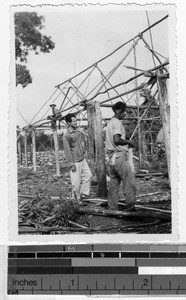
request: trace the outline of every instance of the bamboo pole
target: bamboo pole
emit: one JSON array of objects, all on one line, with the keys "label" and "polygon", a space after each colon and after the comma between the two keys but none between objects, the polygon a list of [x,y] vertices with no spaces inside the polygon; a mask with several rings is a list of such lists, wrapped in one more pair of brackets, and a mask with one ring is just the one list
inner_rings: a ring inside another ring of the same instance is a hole
[{"label": "bamboo pole", "polygon": [[[150,26],[150,21],[149,16],[147,10],[146,12],[147,20],[149,28],[149,31],[151,43],[151,47],[154,51],[153,41],[152,34]],[[156,65],[155,59],[152,53],[152,59],[154,63],[155,67]]]},{"label": "bamboo pole", "polygon": [[24,145],[25,159],[25,166],[27,170],[28,167],[28,160],[27,145],[27,133],[25,129],[24,134]]},{"label": "bamboo pole", "polygon": [[[64,93],[61,89],[59,85],[58,87],[65,96],[65,97],[60,107],[60,111],[61,110],[64,103],[67,97],[67,99],[70,100],[71,100],[76,93],[77,93],[79,89],[85,82],[90,76],[94,70],[95,68],[95,67],[94,65],[92,69],[87,75],[77,87],[73,94],[72,94],[69,99],[67,96],[71,88],[72,89],[71,85],[68,89],[67,93],[65,95]],[[72,81],[71,84],[73,85]]]},{"label": "bamboo pole", "polygon": [[136,44],[138,43],[141,38],[139,37],[138,37],[135,42],[130,48],[126,54],[119,62],[111,71],[107,76],[104,77],[106,77],[102,84],[92,98],[91,98],[92,100],[97,96],[104,86],[107,81],[108,83],[108,81],[111,77],[116,71],[119,67],[125,60],[131,52]]},{"label": "bamboo pole", "polygon": [[[143,35],[141,38],[144,43],[149,51],[153,54],[151,55],[155,55],[154,56],[158,61],[161,65],[162,63],[160,59],[156,53],[155,53],[154,49],[151,49],[151,48],[147,42],[144,38]],[[164,67],[163,67],[166,72],[167,72],[167,69]]]},{"label": "bamboo pole", "polygon": [[[112,106],[112,104],[102,104],[102,102],[100,106],[103,107],[111,108]],[[137,109],[137,106],[135,105],[127,105],[127,108],[132,109]],[[141,105],[140,104],[139,109],[145,109],[150,107],[148,105],[147,105]],[[159,106],[157,105],[153,105],[155,106],[151,106],[152,109],[159,109]]]},{"label": "bamboo pole", "polygon": [[[109,80],[107,81],[109,85],[113,88],[117,95],[119,95],[119,93],[110,82]],[[105,80],[106,78],[106,77],[98,66],[96,66],[99,71],[104,78]],[[105,89],[106,91],[106,87],[105,85]],[[124,101],[122,98],[122,97],[120,98]],[[113,105],[112,103],[111,105]]]},{"label": "bamboo pole", "polygon": [[35,133],[35,129],[32,129],[32,152],[33,150],[32,160],[33,164],[34,172],[36,172],[36,141],[35,137],[36,137]]},{"label": "bamboo pole", "polygon": [[[68,103],[65,104],[65,108],[69,102],[70,102],[73,106],[73,103],[70,98],[67,97],[67,94],[68,96],[68,91],[66,94],[62,91],[64,90],[61,90],[60,86],[59,88],[61,92],[65,97],[63,102],[62,105],[63,105],[66,99],[67,98],[68,102]],[[70,89],[74,89],[70,86],[71,87],[67,90],[70,91]]]},{"label": "bamboo pole", "polygon": [[126,45],[131,42],[136,38],[143,35],[146,32],[150,29],[157,25],[169,17],[168,16],[167,14],[166,16],[154,23],[150,26],[148,27],[140,33],[126,42],[124,43],[109,54],[104,57],[93,64],[87,68],[80,72],[74,76],[59,84],[54,87],[58,87],[60,86],[80,75],[86,71],[90,69],[90,68],[106,59],[112,55],[120,49]]},{"label": "bamboo pole", "polygon": [[107,191],[106,172],[105,153],[103,137],[102,121],[102,117],[99,102],[95,101],[93,105],[94,105],[94,115],[95,113],[94,122],[95,144],[96,148],[96,162],[97,182],[97,188],[98,196],[101,197],[107,197]]},{"label": "bamboo pole", "polygon": [[[84,96],[80,90],[72,83],[71,83],[73,87],[72,88],[75,93],[76,95],[77,93],[77,97],[78,97],[82,100],[80,101],[85,101],[86,100]],[[80,103],[79,99],[78,102],[79,103]]]},{"label": "bamboo pole", "polygon": [[120,94],[111,98],[104,100],[100,102],[101,106],[103,103],[109,102],[108,101],[116,99],[120,97],[134,92],[135,91],[137,91],[143,88],[148,84],[144,83],[140,85],[139,86],[132,89],[126,92]]},{"label": "bamboo pole", "polygon": [[[114,86],[113,88],[110,88],[105,91],[100,93],[101,94],[105,93],[112,89],[124,84],[126,84],[130,82],[136,78],[141,76],[144,75],[144,72],[143,72],[139,74],[133,77],[132,77],[126,81]],[[126,92],[118,95],[109,99],[105,100],[99,103],[101,103],[102,104],[115,99],[136,91],[136,89],[132,89],[132,90]],[[152,70],[157,70],[162,67],[169,64],[169,62],[167,61],[161,65],[158,66],[154,68],[145,71],[147,72],[154,71]],[[60,111],[58,112],[64,113],[64,112],[69,110],[79,105],[79,102],[67,108]],[[140,84],[142,85],[138,86],[137,90],[144,88],[144,87],[146,84],[146,83],[144,84]],[[89,99],[86,102],[87,104],[90,101],[92,101],[94,97]],[[83,101],[81,102],[80,103],[80,105],[84,106],[85,104],[86,103]]]},{"label": "bamboo pole", "polygon": [[[132,77],[127,80],[116,85],[112,88],[109,88],[105,91],[99,93],[102,94],[103,94],[111,90],[111,89],[119,87],[119,86],[127,84],[132,81],[139,77],[143,76],[144,74],[144,72],[152,72],[164,67],[165,66],[169,64],[168,60],[165,61],[165,62],[157,66],[150,69],[144,71]],[[127,68],[131,68],[133,69],[132,67],[128,67],[126,66]]]},{"label": "bamboo pole", "polygon": [[[137,110],[137,114],[138,130],[138,148],[139,164],[140,169],[141,167],[142,162],[141,157],[141,132],[140,119],[139,102],[139,94],[137,91],[136,96],[136,100]],[[137,68],[137,64],[136,51],[136,47],[134,44],[134,62],[135,68]],[[137,78],[135,78],[135,87],[137,88],[138,85]],[[137,74],[137,70],[133,71],[135,72],[135,77]]]}]

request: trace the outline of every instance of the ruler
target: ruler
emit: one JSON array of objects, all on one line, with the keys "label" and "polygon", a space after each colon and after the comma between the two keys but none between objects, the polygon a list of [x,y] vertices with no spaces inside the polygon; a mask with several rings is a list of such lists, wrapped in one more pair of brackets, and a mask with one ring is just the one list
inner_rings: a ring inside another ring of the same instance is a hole
[{"label": "ruler", "polygon": [[32,294],[39,295],[37,294],[76,295],[186,295],[186,245],[181,245],[127,244],[118,244],[114,245],[108,244],[98,244],[94,245],[88,244],[76,245],[38,245],[10,246],[8,249],[8,294],[28,295]]}]

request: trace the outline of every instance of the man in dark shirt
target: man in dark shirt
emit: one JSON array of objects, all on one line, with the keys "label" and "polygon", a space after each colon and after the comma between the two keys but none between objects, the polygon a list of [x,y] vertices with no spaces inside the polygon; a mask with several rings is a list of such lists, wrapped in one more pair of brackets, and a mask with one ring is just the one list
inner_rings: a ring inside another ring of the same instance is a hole
[{"label": "man in dark shirt", "polygon": [[84,198],[88,197],[90,192],[90,187],[92,174],[85,158],[86,157],[85,144],[85,138],[84,134],[80,131],[78,129],[77,123],[77,119],[75,114],[68,114],[65,118],[67,125],[67,129],[63,137],[64,149],[65,155],[68,163],[70,167],[70,175],[72,187],[72,196],[79,201]]}]

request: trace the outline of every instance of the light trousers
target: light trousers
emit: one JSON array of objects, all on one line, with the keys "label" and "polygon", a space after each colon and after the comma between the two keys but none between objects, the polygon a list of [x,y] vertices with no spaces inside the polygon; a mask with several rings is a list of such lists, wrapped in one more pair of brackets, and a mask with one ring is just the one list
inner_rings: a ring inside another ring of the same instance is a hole
[{"label": "light trousers", "polygon": [[76,171],[74,172],[70,171],[70,175],[72,187],[72,193],[76,193],[76,195],[78,195],[83,194],[88,196],[90,192],[90,191],[91,180],[92,174],[89,167],[87,162],[85,158],[83,161],[75,163],[76,169]]},{"label": "light trousers", "polygon": [[110,179],[108,195],[108,206],[110,209],[114,209],[118,210],[119,190],[121,180],[123,184],[123,192],[126,198],[125,202],[126,206],[126,208],[130,208],[134,206],[136,199],[136,186],[135,181],[134,174],[131,167],[129,159],[129,155],[127,151],[123,151],[120,155],[120,156],[115,159],[115,165],[110,165],[110,169],[109,171],[110,175]]}]

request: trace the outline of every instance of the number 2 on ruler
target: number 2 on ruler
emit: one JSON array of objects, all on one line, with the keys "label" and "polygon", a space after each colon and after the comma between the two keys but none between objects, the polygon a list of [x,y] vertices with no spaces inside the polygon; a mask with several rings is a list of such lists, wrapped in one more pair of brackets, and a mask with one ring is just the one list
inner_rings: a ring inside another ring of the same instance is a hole
[{"label": "number 2 on ruler", "polygon": [[147,287],[148,285],[148,279],[144,279],[143,282],[142,287]]}]

